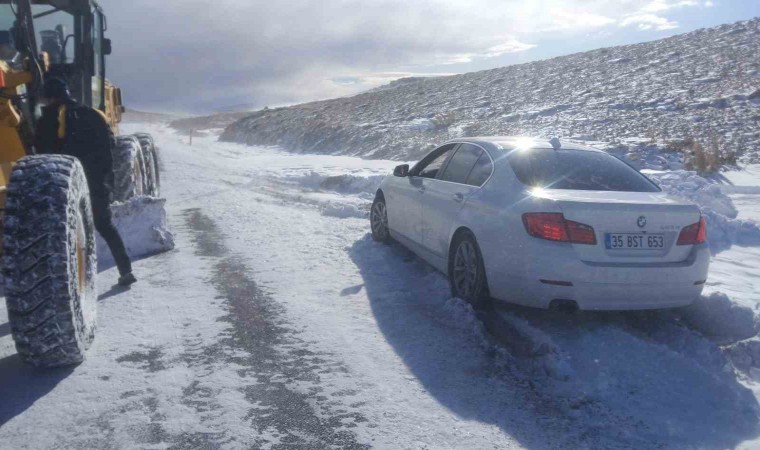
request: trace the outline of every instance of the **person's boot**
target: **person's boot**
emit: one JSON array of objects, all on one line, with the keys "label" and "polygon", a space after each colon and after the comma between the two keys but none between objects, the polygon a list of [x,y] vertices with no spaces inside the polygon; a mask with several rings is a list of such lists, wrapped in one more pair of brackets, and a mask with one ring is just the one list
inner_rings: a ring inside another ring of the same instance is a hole
[{"label": "person's boot", "polygon": [[125,287],[129,286],[137,281],[136,277],[130,272],[119,277],[118,284]]}]

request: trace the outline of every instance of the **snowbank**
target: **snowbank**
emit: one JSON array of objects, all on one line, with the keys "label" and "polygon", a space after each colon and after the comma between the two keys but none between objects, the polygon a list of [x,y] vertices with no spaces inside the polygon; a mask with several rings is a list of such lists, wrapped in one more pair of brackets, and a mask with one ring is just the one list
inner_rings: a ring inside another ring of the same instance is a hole
[{"label": "snowbank", "polygon": [[296,184],[305,188],[331,191],[346,194],[352,194],[369,193],[374,195],[376,190],[386,175],[372,175],[364,174],[356,175],[352,174],[330,175],[311,171],[310,174],[286,177],[278,177],[283,181]]},{"label": "snowbank", "polygon": [[731,198],[722,192],[719,186],[700,176],[695,172],[682,170],[672,171],[663,171],[643,170],[642,172],[657,183],[663,190],[669,194],[683,198],[696,203],[705,215],[708,227],[708,239],[711,250],[714,254],[729,248],[734,244],[747,246],[754,245],[760,245],[760,228],[756,222],[751,220],[736,219],[738,212]]},{"label": "snowbank", "polygon": [[[128,253],[131,258],[137,258],[171,250],[175,247],[174,237],[167,225],[165,206],[166,199],[140,196],[133,198],[125,202],[112,204],[113,220],[123,240]],[[115,262],[106,244],[98,234],[97,243],[98,260],[100,265],[111,265]]]},{"label": "snowbank", "polygon": [[[647,433],[637,435],[642,442],[630,448],[649,448],[645,443],[654,436],[662,436],[674,447],[693,448],[689,440],[703,433],[710,434],[701,424],[710,424],[732,434],[745,432],[755,426],[756,399],[738,382],[730,363],[746,373],[760,372],[760,340],[739,341],[724,352],[719,345],[755,335],[756,326],[751,310],[734,305],[725,295],[718,294],[702,298],[684,314],[668,311],[633,313],[602,313],[552,314],[546,311],[515,308],[502,308],[476,313],[467,303],[455,298],[446,301],[445,308],[452,322],[451,328],[470,336],[498,368],[514,375],[518,383],[526,383],[544,406],[560,414],[576,418],[579,423],[590,424],[620,420],[637,423],[636,429],[646,429]],[[625,418],[618,417],[619,411],[626,411]]]},{"label": "snowbank", "polygon": [[749,307],[739,305],[722,293],[716,292],[707,296],[703,295],[692,305],[681,310],[682,318],[694,329],[707,336],[714,341],[724,344],[733,343],[755,337],[760,329],[757,318]]},{"label": "snowbank", "polygon": [[732,219],[712,211],[703,209],[703,214],[705,215],[708,227],[708,242],[713,253],[714,254],[729,248],[734,244],[745,246],[755,246],[760,245],[760,228],[754,220]]},{"label": "snowbank", "polygon": [[737,217],[738,212],[731,199],[726,195],[722,193],[719,186],[710,182],[693,171],[678,170],[674,171],[665,171],[643,170],[642,172],[657,183],[667,193],[687,199],[697,204],[704,210],[710,210],[732,219]]},{"label": "snowbank", "polygon": [[322,213],[324,216],[340,218],[364,218],[368,217],[368,211],[364,210],[353,204],[348,204],[330,203],[322,208]]},{"label": "snowbank", "polygon": [[735,368],[745,373],[750,374],[752,378],[756,380],[760,379],[760,338],[754,336],[754,338],[738,342],[727,347],[726,351]]}]

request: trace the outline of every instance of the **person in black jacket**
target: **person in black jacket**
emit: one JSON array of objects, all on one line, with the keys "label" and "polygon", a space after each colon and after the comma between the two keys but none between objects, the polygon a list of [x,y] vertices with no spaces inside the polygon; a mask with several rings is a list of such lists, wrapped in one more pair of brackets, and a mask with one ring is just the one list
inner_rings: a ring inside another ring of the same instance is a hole
[{"label": "person in black jacket", "polygon": [[[95,228],[107,243],[120,273],[119,284],[127,287],[137,281],[132,272],[131,263],[126,251],[123,241],[113,223],[110,205],[113,179],[112,148],[115,144],[113,133],[103,113],[75,102],[72,98],[65,80],[58,78],[45,79],[42,102],[48,104],[42,108],[42,115],[37,124],[35,149],[38,154],[62,154],[76,157],[81,162],[88,182]],[[59,118],[65,119],[61,125]]]}]

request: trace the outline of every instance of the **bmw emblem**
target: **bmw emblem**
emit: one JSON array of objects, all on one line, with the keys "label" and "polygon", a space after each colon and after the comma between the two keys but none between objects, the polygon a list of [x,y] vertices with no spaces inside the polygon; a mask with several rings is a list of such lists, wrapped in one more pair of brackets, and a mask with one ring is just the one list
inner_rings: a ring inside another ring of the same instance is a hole
[{"label": "bmw emblem", "polygon": [[646,226],[647,222],[647,220],[645,216],[639,216],[637,220],[637,223],[638,227],[643,228]]}]

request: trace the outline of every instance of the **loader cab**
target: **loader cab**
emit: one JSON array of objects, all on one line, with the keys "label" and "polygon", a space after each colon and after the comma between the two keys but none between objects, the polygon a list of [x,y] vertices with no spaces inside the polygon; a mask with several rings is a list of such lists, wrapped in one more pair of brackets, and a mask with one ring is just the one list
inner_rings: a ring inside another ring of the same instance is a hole
[{"label": "loader cab", "polygon": [[[25,43],[34,49],[35,55],[46,54],[49,67],[46,77],[55,76],[67,79],[73,97],[80,103],[99,109],[107,115],[113,127],[120,121],[122,110],[120,90],[106,81],[106,56],[111,53],[111,41],[105,37],[108,22],[102,10],[95,0],[0,0],[0,18],[11,17],[11,21],[0,19],[0,30],[4,27],[14,35],[15,41]],[[26,9],[28,6],[32,20],[31,32],[25,36],[19,24],[21,19],[17,13]],[[19,8],[19,3],[27,3]],[[45,64],[44,60],[40,59],[40,63]]]}]

